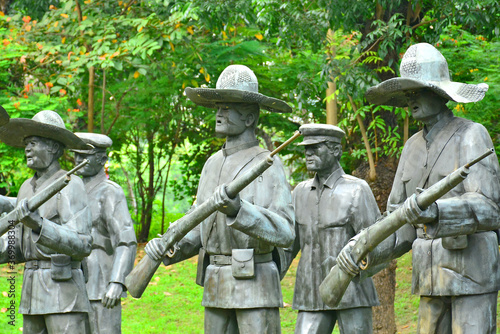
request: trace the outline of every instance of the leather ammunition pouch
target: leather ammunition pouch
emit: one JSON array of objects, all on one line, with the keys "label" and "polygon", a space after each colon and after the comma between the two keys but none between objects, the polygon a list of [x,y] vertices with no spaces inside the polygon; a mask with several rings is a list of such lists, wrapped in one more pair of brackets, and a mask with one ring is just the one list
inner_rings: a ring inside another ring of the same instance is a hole
[{"label": "leather ammunition pouch", "polygon": [[460,236],[452,237],[443,237],[442,240],[442,247],[448,250],[461,250],[467,248],[468,244],[468,242],[467,235],[458,235]]},{"label": "leather ammunition pouch", "polygon": [[232,249],[232,256],[224,255],[209,255],[209,262],[211,265],[222,266],[226,266],[231,265],[232,273],[234,278],[241,279],[249,279],[255,277],[255,263],[260,263],[269,262],[273,260],[272,253],[260,254],[254,254],[254,249]]},{"label": "leather ammunition pouch", "polygon": [[209,257],[204,248],[200,248],[198,260],[197,269],[196,284],[201,285],[199,286],[204,286],[204,284],[206,269],[208,266],[210,262],[209,261]]},{"label": "leather ammunition pouch", "polygon": [[54,281],[65,281],[71,279],[72,275],[71,268],[72,270],[71,263],[71,257],[67,255],[61,254],[52,254],[51,257],[51,276]]},{"label": "leather ammunition pouch", "polygon": [[250,279],[255,277],[254,249],[232,249],[232,262],[231,264],[233,277],[240,279]]}]

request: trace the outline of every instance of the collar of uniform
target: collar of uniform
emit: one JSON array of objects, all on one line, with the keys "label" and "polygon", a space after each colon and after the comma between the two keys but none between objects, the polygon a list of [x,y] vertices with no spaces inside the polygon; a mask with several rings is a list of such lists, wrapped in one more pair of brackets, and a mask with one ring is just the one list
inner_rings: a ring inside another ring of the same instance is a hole
[{"label": "collar of uniform", "polygon": [[224,156],[228,156],[245,149],[250,148],[256,146],[258,146],[258,140],[253,141],[249,142],[227,149],[225,147],[226,144],[225,143],[223,147],[222,150]]},{"label": "collar of uniform", "polygon": [[[337,181],[341,176],[345,174],[345,173],[342,168],[343,167],[340,167],[334,171],[328,178],[323,185],[325,187],[329,187],[327,188],[333,189],[333,188]],[[311,190],[316,190],[319,186],[319,179],[317,175],[317,173],[314,178],[313,182],[311,186]]]},{"label": "collar of uniform", "polygon": [[449,124],[454,115],[452,111],[448,109],[444,114],[442,118],[432,127],[430,131],[427,130],[427,127],[424,127],[423,134],[424,139],[425,139],[429,146],[431,144],[437,135],[447,124]]},{"label": "collar of uniform", "polygon": [[65,171],[61,169],[59,164],[54,164],[49,167],[49,169],[42,177],[38,177],[37,173],[33,176],[30,182],[31,185],[34,193],[37,189],[48,180],[52,179],[55,175],[58,176],[62,173],[66,173]]},{"label": "collar of uniform", "polygon": [[85,188],[87,193],[88,193],[99,184],[106,181],[107,179],[106,175],[105,174],[104,169],[102,169],[95,175],[90,177],[86,180],[84,180]]}]

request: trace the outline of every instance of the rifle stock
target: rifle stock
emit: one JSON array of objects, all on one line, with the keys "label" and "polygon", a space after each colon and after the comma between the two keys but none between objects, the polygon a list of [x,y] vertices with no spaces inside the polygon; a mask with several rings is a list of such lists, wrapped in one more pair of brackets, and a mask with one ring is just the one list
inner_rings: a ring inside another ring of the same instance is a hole
[{"label": "rifle stock", "polygon": [[[172,249],[176,243],[182,239],[185,235],[217,210],[216,206],[213,199],[214,195],[212,197],[195,208],[183,217],[172,223],[166,232],[161,238],[162,239],[166,250]],[[153,276],[160,264],[162,260],[153,260],[150,256],[146,255],[132,270],[125,280],[125,285],[131,296],[135,298],[140,298],[144,292]],[[301,134],[297,131],[294,135],[271,153],[268,157],[257,164],[249,170],[226,185],[226,192],[229,197],[234,198],[242,190],[254,180],[267,170],[273,163],[273,156],[298,137]]]},{"label": "rifle stock", "polygon": [[[402,205],[394,211],[368,228],[359,233],[359,237],[352,249],[351,254],[354,261],[359,265],[375,247],[408,222],[405,220]],[[491,149],[478,158],[456,170],[421,193],[417,195],[416,200],[420,209],[424,210],[464,180],[468,176],[470,167],[488,156],[495,151]],[[340,269],[339,265],[335,265],[320,285],[320,294],[325,304],[334,307],[338,306],[349,284],[354,277]]]},{"label": "rifle stock", "polygon": [[[29,199],[27,205],[29,210],[33,212],[57,193],[67,186],[71,179],[71,175],[84,166],[88,163],[88,160],[84,160],[83,162],[76,166],[65,174],[57,179],[52,183]],[[0,218],[0,236],[6,233],[10,229],[11,229],[20,222],[17,219],[17,207],[6,215]]]}]

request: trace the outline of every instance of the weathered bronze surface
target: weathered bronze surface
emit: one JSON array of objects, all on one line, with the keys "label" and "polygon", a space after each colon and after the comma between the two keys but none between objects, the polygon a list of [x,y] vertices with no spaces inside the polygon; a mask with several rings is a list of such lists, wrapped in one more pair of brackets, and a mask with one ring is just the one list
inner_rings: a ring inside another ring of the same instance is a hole
[{"label": "weathered bronze surface", "polygon": [[85,148],[86,144],[65,128],[63,121],[57,113],[46,110],[38,113],[31,119],[11,119],[9,123],[0,128],[0,140],[15,146],[24,146],[28,167],[35,171],[35,175],[23,183],[18,194],[16,211],[19,223],[14,229],[14,253],[9,251],[11,232],[2,236],[0,262],[25,262],[25,266],[19,311],[24,316],[23,331],[27,333],[40,333],[46,331],[50,333],[90,333],[90,327],[88,313],[90,309],[81,262],[90,253],[92,239],[90,235],[91,223],[83,181],[74,175],[64,188],[33,212],[28,206],[28,200],[42,191],[57,179],[65,176],[67,172],[61,169],[57,159],[62,155],[64,148]]},{"label": "weathered bronze surface", "polygon": [[90,144],[93,148],[89,150],[75,150],[75,162],[79,163],[85,159],[90,162],[77,172],[82,176],[89,202],[89,207],[92,218],[92,230],[91,234],[93,239],[92,251],[86,260],[88,275],[88,280],[86,284],[88,295],[93,311],[93,319],[96,325],[96,332],[103,334],[121,333],[121,298],[126,296],[124,285],[125,277],[132,269],[136,255],[137,243],[132,221],[128,209],[125,195],[121,187],[107,177],[104,170],[107,159],[106,149],[112,145],[111,139],[105,135],[90,133],[76,133],[85,143]]},{"label": "weathered bronze surface", "polygon": [[[186,259],[200,252],[200,264],[198,281],[205,286],[202,304],[205,308],[205,333],[280,333],[279,307],[283,304],[281,293],[279,271],[271,256],[276,247],[288,247],[294,240],[294,216],[289,188],[281,162],[276,157],[272,166],[232,199],[226,194],[225,185],[269,156],[269,152],[259,147],[255,132],[259,111],[259,102],[264,101],[262,106],[273,111],[285,111],[284,102],[276,105],[276,110],[272,108],[273,99],[264,99],[257,92],[257,79],[251,70],[241,65],[233,65],[226,68],[218,80],[216,89],[199,91],[195,89],[186,90],[188,97],[198,103],[216,107],[216,132],[227,138],[224,147],[207,161],[202,171],[197,194],[198,206],[213,197],[218,212],[211,215],[180,241],[176,253],[163,261],[166,265]],[[153,239],[146,247],[146,253],[154,259],[160,259],[165,253],[161,239]],[[198,92],[206,99],[213,95],[212,105],[196,99]]]},{"label": "weathered bronze surface", "polygon": [[496,333],[496,300],[500,281],[498,241],[496,230],[500,228],[499,214],[500,190],[498,158],[493,154],[473,166],[468,177],[461,183],[425,210],[419,207],[415,195],[419,188],[429,188],[456,169],[470,161],[493,146],[490,136],[482,125],[455,116],[446,106],[448,100],[464,103],[480,101],[489,87],[485,84],[474,85],[450,82],[446,59],[430,44],[421,43],[410,47],[405,54],[401,66],[401,78],[390,79],[369,90],[366,96],[370,102],[408,107],[414,118],[424,123],[424,129],[408,140],[402,153],[388,204],[388,210],[392,211],[401,206],[406,220],[410,222],[392,236],[393,242],[387,243],[386,249],[375,249],[378,254],[400,255],[398,247],[404,245],[405,250],[413,249],[413,293],[420,295],[418,333]]},{"label": "weathered bronze surface", "polygon": [[375,199],[368,184],[363,180],[345,174],[339,162],[342,152],[341,140],[346,135],[341,129],[333,125],[317,124],[307,124],[301,126],[300,130],[305,140],[299,145],[304,145],[307,170],[316,173],[314,177],[297,185],[293,192],[293,201],[295,212],[296,239],[293,246],[290,250],[288,264],[301,249],[301,257],[297,269],[293,304],[293,308],[299,311],[296,326],[295,333],[331,333],[337,321],[342,333],[372,333],[372,314],[371,307],[379,304],[374,285],[370,278],[353,282],[348,287],[341,304],[334,307],[327,306],[321,298],[319,291],[320,284],[336,261],[339,252],[355,234],[374,223],[380,213]]}]

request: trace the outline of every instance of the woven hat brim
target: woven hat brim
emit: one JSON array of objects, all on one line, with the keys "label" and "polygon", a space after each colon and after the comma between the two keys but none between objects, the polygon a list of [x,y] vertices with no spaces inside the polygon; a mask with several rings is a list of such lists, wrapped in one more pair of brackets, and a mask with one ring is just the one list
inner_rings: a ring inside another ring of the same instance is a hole
[{"label": "woven hat brim", "polygon": [[230,89],[193,88],[188,87],[185,90],[186,95],[190,100],[199,105],[210,108],[217,108],[216,103],[226,102],[241,103],[258,103],[261,108],[271,112],[284,113],[288,113],[292,112],[292,108],[284,101],[274,98],[268,97],[263,94],[240,90]]},{"label": "woven hat brim", "polygon": [[0,128],[0,141],[1,141],[10,146],[22,148],[25,148],[24,140],[26,137],[35,136],[52,139],[61,142],[68,149],[89,149],[86,143],[70,131],[56,126],[35,121],[30,119],[19,118],[10,119],[9,123]]},{"label": "woven hat brim", "polygon": [[368,89],[365,95],[368,102],[379,105],[386,105],[398,107],[406,107],[408,104],[404,91],[421,89],[426,88],[449,100],[461,103],[466,103],[477,102],[483,99],[489,86],[485,84],[474,85],[476,84],[467,84],[449,81],[433,82],[426,82],[414,79],[406,78],[392,78]]},{"label": "woven hat brim", "polygon": [[10,117],[6,111],[1,105],[0,107],[0,126],[2,126],[8,123],[10,118]]}]

